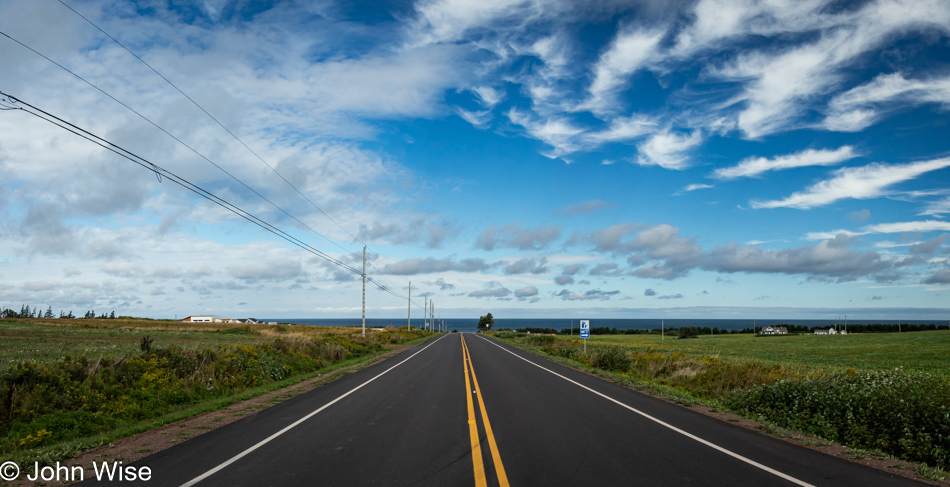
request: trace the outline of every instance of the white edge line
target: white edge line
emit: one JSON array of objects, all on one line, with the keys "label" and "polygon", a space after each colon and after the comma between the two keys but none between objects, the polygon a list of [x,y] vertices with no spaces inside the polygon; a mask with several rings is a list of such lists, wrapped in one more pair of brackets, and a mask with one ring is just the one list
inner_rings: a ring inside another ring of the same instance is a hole
[{"label": "white edge line", "polygon": [[676,432],[725,454],[770,473],[803,487],[815,487],[814,485],[800,480],[783,473],[703,439],[652,416],[575,381],[516,354],[492,341],[484,337],[478,336],[482,339],[518,358],[567,381],[642,416]]},{"label": "white edge line", "polygon": [[184,484],[180,487],[191,487],[228,466],[278,437],[348,396],[419,354],[443,338],[449,335],[444,335],[405,359],[356,387],[284,428],[233,457]]}]

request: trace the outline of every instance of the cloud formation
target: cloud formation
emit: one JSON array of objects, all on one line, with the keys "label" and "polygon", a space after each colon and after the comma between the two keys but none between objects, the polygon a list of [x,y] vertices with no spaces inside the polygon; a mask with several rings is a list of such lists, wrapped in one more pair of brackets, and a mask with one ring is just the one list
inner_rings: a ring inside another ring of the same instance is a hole
[{"label": "cloud formation", "polygon": [[493,224],[480,233],[476,240],[475,247],[481,249],[490,251],[498,247],[512,247],[521,250],[541,250],[556,239],[560,238],[561,232],[561,226],[540,227],[536,229],[522,228],[519,223],[508,223],[498,231],[497,224]]},{"label": "cloud formation", "polygon": [[827,205],[842,199],[870,199],[884,196],[890,187],[903,182],[914,179],[929,172],[950,167],[950,158],[941,158],[907,164],[885,164],[875,163],[860,167],[844,168],[835,171],[835,177],[815,184],[803,191],[794,193],[782,200],[764,201],[752,201],[751,206],[756,209],[769,208],[783,208],[810,209]]},{"label": "cloud formation", "polygon": [[770,159],[760,157],[744,159],[736,166],[717,169],[713,174],[715,178],[727,180],[743,177],[756,177],[766,172],[809,166],[827,166],[834,165],[858,156],[851,146],[846,145],[834,150],[818,150],[810,149],[790,155],[780,156]]}]

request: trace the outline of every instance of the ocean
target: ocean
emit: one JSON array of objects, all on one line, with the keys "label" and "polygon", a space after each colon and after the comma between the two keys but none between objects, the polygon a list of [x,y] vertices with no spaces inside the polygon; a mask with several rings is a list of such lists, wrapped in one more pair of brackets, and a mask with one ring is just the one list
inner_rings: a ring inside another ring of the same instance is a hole
[{"label": "ocean", "polygon": [[[829,327],[835,325],[836,320],[777,319],[663,319],[663,325],[668,328],[691,327],[706,327],[730,330],[739,330],[747,328],[790,324],[811,327]],[[508,319],[496,318],[494,329],[543,328],[566,329],[572,326],[572,319]],[[661,326],[661,319],[590,319],[590,327],[616,328],[621,330],[634,329],[650,330]],[[336,326],[361,327],[361,318],[327,319],[283,319],[263,319],[259,321],[314,326]],[[456,330],[460,332],[475,332],[478,320],[473,318],[444,318],[448,331]],[[366,318],[366,327],[383,328],[390,325],[398,327],[406,325],[407,319],[389,318]],[[898,324],[898,320],[852,320],[847,324]],[[901,320],[905,324],[948,324],[944,321],[925,320]],[[423,319],[412,319],[412,327],[419,327],[423,325]],[[573,319],[573,328],[578,329],[578,319]]]}]

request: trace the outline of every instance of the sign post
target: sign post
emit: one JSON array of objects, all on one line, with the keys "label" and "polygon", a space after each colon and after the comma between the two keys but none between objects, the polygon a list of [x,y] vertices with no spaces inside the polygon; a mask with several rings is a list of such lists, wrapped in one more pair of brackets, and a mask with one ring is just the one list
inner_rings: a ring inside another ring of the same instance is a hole
[{"label": "sign post", "polygon": [[586,340],[590,334],[590,329],[589,320],[580,320],[580,337],[584,339],[584,352],[586,355]]}]

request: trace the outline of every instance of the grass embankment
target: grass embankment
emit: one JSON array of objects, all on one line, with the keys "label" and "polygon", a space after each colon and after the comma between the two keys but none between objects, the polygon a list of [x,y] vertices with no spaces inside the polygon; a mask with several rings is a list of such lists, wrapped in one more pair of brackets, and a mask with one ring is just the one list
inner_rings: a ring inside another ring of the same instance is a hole
[{"label": "grass embankment", "polygon": [[589,339],[586,354],[580,340],[499,331],[496,336],[581,365],[606,370],[643,383],[671,388],[698,400],[760,420],[764,420],[856,448],[878,450],[903,459],[945,468],[950,461],[950,356],[950,331],[871,335],[762,337],[733,335],[681,340],[644,335],[603,336]]},{"label": "grass embankment", "polygon": [[265,392],[269,387],[292,383],[356,358],[374,356],[385,350],[385,346],[424,339],[426,334],[417,330],[367,331],[367,338],[355,329],[276,325],[188,324],[139,320],[35,320],[0,321],[0,412],[0,457],[54,462],[97,444],[121,431],[139,432],[144,422],[158,418],[178,419],[184,411],[198,411],[239,396],[245,398],[248,392]]}]

